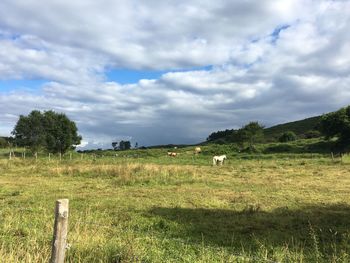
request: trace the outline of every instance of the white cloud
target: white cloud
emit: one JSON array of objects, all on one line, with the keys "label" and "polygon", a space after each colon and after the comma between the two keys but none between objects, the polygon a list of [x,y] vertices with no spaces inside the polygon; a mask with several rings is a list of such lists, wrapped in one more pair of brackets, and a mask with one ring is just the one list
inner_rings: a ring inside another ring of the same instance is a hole
[{"label": "white cloud", "polygon": [[[251,120],[260,120],[267,125],[310,116],[333,110],[348,103],[350,99],[350,36],[347,31],[350,23],[350,3],[346,1],[223,1],[149,1],[140,3],[133,1],[104,1],[100,2],[78,1],[52,1],[45,3],[31,0],[23,1],[5,1],[0,2],[0,79],[29,78],[39,78],[49,80],[42,87],[41,92],[35,94],[19,90],[0,94],[0,132],[9,133],[19,114],[26,114],[33,109],[52,109],[66,112],[78,125],[89,145],[106,145],[116,138],[131,138],[141,144],[196,142],[204,139],[212,131],[239,126]],[[188,68],[188,71],[164,73],[159,79],[142,80],[137,83],[124,85],[106,80],[105,69],[116,68],[171,70]],[[211,70],[191,70],[192,67],[214,65]]]}]

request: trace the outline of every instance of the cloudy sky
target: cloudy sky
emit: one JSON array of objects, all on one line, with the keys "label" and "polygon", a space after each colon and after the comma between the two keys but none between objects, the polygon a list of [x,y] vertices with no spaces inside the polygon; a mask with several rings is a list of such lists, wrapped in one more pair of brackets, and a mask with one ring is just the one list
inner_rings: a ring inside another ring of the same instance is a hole
[{"label": "cloudy sky", "polygon": [[177,143],[196,143],[204,140],[211,132],[228,128],[237,128],[250,121],[259,121],[267,126],[312,116],[335,110],[350,103],[350,1],[344,0],[243,0],[164,0],[160,1],[112,0],[53,0],[49,1],[29,0],[0,0],[0,135],[9,135],[20,114],[28,114],[32,109],[62,111],[75,121],[87,147],[109,147],[113,140],[129,139],[142,145]]}]

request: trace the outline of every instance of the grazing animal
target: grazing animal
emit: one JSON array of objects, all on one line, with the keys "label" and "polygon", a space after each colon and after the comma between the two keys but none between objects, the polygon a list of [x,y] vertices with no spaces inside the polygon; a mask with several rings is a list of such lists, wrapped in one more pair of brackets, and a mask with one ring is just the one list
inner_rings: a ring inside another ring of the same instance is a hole
[{"label": "grazing animal", "polygon": [[173,152],[167,152],[168,156],[172,157],[176,157],[177,155],[177,153]]},{"label": "grazing animal", "polygon": [[213,165],[223,165],[225,160],[227,159],[226,155],[222,155],[218,156],[214,156],[213,159]]},{"label": "grazing animal", "polygon": [[198,154],[201,153],[201,148],[199,147],[195,147],[195,149],[194,154]]}]

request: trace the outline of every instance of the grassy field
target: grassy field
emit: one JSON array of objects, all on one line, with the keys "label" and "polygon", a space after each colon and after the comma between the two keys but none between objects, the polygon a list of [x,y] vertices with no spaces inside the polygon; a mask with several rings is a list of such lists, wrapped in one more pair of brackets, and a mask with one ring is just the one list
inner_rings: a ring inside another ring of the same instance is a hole
[{"label": "grassy field", "polygon": [[76,154],[72,161],[65,159],[61,162],[56,159],[49,161],[43,157],[36,161],[30,158],[25,159],[0,159],[0,262],[48,262],[50,254],[55,200],[61,198],[70,198],[69,241],[70,247],[67,252],[67,262],[350,262],[350,165],[346,160],[333,162],[328,156],[288,154],[255,156],[231,154],[227,163],[221,167],[211,167],[211,155],[215,148],[200,156],[193,156],[189,149],[182,149],[178,158],[166,157],[164,148],[126,153],[117,157],[107,153],[98,158],[86,155],[82,161]]}]

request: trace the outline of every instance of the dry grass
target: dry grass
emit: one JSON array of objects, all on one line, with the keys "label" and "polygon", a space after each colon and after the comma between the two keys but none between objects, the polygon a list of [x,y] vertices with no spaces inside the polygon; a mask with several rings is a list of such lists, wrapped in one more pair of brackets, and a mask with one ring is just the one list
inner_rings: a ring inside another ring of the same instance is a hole
[{"label": "dry grass", "polygon": [[58,162],[24,160],[0,160],[0,236],[0,257],[8,262],[48,262],[52,230],[54,201],[59,198],[70,198],[69,242],[71,246],[67,253],[67,262],[260,262],[271,260],[281,262],[348,262],[350,249],[350,202],[349,198],[350,166],[325,159],[294,159],[252,160],[232,160],[224,167],[214,167],[203,165],[186,165],[178,163],[172,159],[165,159],[162,164],[148,163],[143,160],[130,160],[118,163],[113,160]]}]

